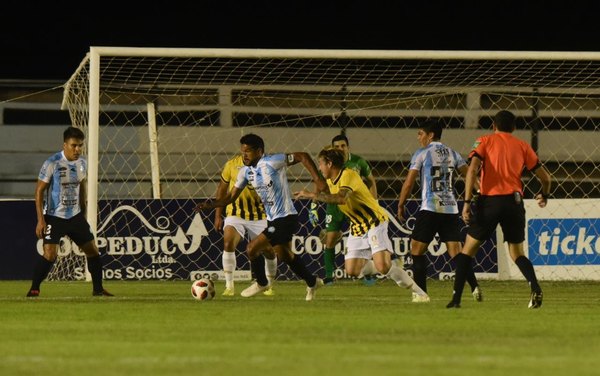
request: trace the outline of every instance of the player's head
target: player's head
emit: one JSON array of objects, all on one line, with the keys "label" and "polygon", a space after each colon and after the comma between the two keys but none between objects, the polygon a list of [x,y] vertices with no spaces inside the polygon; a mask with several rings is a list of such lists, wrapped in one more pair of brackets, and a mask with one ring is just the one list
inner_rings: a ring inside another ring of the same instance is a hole
[{"label": "player's head", "polygon": [[336,172],[342,169],[345,162],[345,156],[343,151],[338,149],[332,148],[326,148],[320,151],[318,156],[318,160],[319,168],[325,178],[333,178],[332,171]]},{"label": "player's head", "polygon": [[349,142],[347,137],[343,134],[340,134],[333,137],[331,144],[333,148],[340,150],[344,153],[344,160],[347,161],[349,157]]},{"label": "player's head", "polygon": [[255,165],[264,153],[264,142],[262,138],[255,134],[247,134],[240,138],[241,149],[241,153],[243,158],[244,165],[248,166]]},{"label": "player's head", "polygon": [[68,127],[63,133],[63,152],[68,161],[73,161],[79,159],[82,153],[84,138],[85,140],[85,136],[81,129],[73,127]]},{"label": "player's head", "polygon": [[433,120],[427,120],[419,125],[418,140],[422,147],[429,145],[433,141],[440,141],[442,133],[442,128],[441,124],[437,121]]},{"label": "player's head", "polygon": [[494,128],[495,129],[502,132],[506,132],[511,133],[515,130],[516,126],[516,119],[515,115],[511,112],[506,110],[501,110],[495,115],[493,120]]}]

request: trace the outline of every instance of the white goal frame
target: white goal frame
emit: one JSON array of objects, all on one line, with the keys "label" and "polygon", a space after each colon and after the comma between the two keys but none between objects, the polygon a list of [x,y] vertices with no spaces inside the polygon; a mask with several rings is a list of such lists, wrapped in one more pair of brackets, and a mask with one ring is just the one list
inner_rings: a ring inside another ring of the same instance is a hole
[{"label": "white goal frame", "polygon": [[[257,49],[212,49],[166,48],[108,47],[91,47],[88,54],[89,62],[89,103],[87,144],[88,176],[87,218],[93,230],[97,230],[98,210],[98,181],[100,118],[100,84],[101,60],[103,56],[118,57],[169,57],[198,58],[273,59],[278,58],[303,59],[316,58],[361,60],[365,59],[399,60],[466,60],[479,61],[494,60],[507,61],[511,60],[528,61],[600,61],[600,52],[490,51],[422,51],[418,50],[404,51],[360,50],[279,50]],[[152,167],[152,184],[153,198],[160,199],[159,171],[157,149],[150,144]],[[150,126],[148,130],[151,141],[156,139],[156,126],[152,127],[154,110],[152,104],[148,104],[147,110]],[[513,267],[507,267],[499,274],[504,278],[519,278]],[[600,84],[596,87],[576,88],[577,93],[582,91],[594,95],[600,95]],[[472,110],[473,114],[486,112],[477,107],[476,99],[473,99]],[[477,127],[476,120],[470,120],[465,116],[467,127]],[[498,87],[506,92],[523,90],[509,87]],[[564,86],[564,94],[574,90]],[[66,84],[65,93],[67,93],[69,83]],[[338,111],[325,109],[325,112]],[[516,115],[522,115],[517,110]]]}]

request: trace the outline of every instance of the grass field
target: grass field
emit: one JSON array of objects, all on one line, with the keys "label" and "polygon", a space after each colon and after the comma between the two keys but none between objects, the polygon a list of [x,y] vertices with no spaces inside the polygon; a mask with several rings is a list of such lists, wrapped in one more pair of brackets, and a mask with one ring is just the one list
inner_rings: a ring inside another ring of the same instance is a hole
[{"label": "grass field", "polygon": [[[82,282],[47,282],[42,285],[42,297],[35,299],[23,298],[30,284],[26,281],[0,281],[0,375],[382,375],[597,375],[600,369],[600,284],[591,282],[543,282],[544,304],[540,310],[527,310],[528,290],[525,282],[482,281],[485,302],[477,303],[465,295],[462,309],[445,309],[451,290],[451,282],[429,281],[429,292],[433,301],[428,304],[410,304],[409,293],[390,282],[379,282],[376,286],[366,287],[358,282],[344,282],[319,290],[316,301],[304,302],[305,288],[300,282],[281,282],[276,285],[276,297],[259,296],[248,299],[239,297],[225,298],[218,295],[213,301],[199,302],[191,298],[189,291],[190,282],[107,282],[105,287],[118,296],[113,298],[91,297],[91,284]],[[236,284],[238,294],[248,283]],[[222,283],[217,283],[217,295],[224,289]]]}]

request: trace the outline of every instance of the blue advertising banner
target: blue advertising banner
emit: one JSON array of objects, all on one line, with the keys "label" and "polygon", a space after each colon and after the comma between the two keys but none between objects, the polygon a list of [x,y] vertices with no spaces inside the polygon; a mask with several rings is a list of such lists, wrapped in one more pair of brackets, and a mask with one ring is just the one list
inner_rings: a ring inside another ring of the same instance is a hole
[{"label": "blue advertising banner", "polygon": [[529,257],[534,265],[600,265],[600,218],[546,218],[544,219],[531,219],[527,221],[527,225],[529,249]]},{"label": "blue advertising banner", "polygon": [[[175,279],[196,279],[202,276],[217,274],[221,271],[222,234],[214,229],[212,212],[198,214],[193,211],[194,203],[188,200],[109,200],[98,202],[99,213],[97,235],[97,241],[104,265],[104,278],[108,280]],[[36,221],[33,201],[2,201],[0,205],[2,212],[0,227],[2,239],[8,239],[8,247],[2,247],[2,261],[0,271],[0,279],[30,279],[36,253],[41,253],[42,245],[35,237],[34,231]],[[322,276],[322,246],[319,236],[320,229],[306,225],[301,227],[293,239],[293,251],[302,258],[310,271]],[[406,270],[410,268],[410,233],[415,220],[411,216],[403,226],[395,218],[397,200],[380,200],[380,204],[387,210],[390,216],[389,233],[395,256],[403,258]],[[445,247],[435,239],[430,246],[427,254],[431,263],[428,275],[433,278],[451,278],[454,271]],[[497,261],[495,235],[485,242],[478,253],[474,272],[497,273]],[[242,242],[238,247],[237,258],[238,269],[246,269],[241,275],[245,280],[250,278],[248,261],[244,253],[246,243]],[[344,261],[343,251],[346,239],[345,235],[342,242],[336,246],[336,277],[345,278],[343,267]],[[82,252],[66,237],[59,252],[61,256],[83,256]],[[307,202],[296,201],[300,223],[308,224]],[[278,279],[297,279],[284,263],[279,263]],[[75,279],[85,279],[85,267],[76,265],[72,273]],[[407,202],[408,212],[415,213],[418,209],[418,202]],[[322,222],[325,217],[325,205],[320,205],[319,211]]]}]

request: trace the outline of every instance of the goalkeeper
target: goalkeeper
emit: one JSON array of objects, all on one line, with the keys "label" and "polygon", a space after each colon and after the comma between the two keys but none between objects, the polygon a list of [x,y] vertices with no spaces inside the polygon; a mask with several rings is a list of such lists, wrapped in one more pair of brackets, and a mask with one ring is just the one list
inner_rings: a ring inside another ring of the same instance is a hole
[{"label": "goalkeeper", "polygon": [[[329,285],[335,282],[334,276],[335,266],[335,245],[342,239],[342,228],[347,226],[346,216],[342,213],[336,204],[327,204],[324,236],[321,236],[321,241],[325,237],[324,246],[324,259],[325,273],[324,284]],[[332,148],[342,151],[344,156],[344,168],[348,168],[357,172],[365,183],[374,198],[377,200],[377,192],[376,183],[369,165],[365,159],[355,154],[350,153],[348,138],[345,135],[341,134],[334,137],[331,142]],[[311,222],[316,226],[316,202],[311,203]],[[376,280],[368,277],[371,276],[365,276],[364,282],[368,284]],[[373,261],[369,260],[370,264]]]}]

